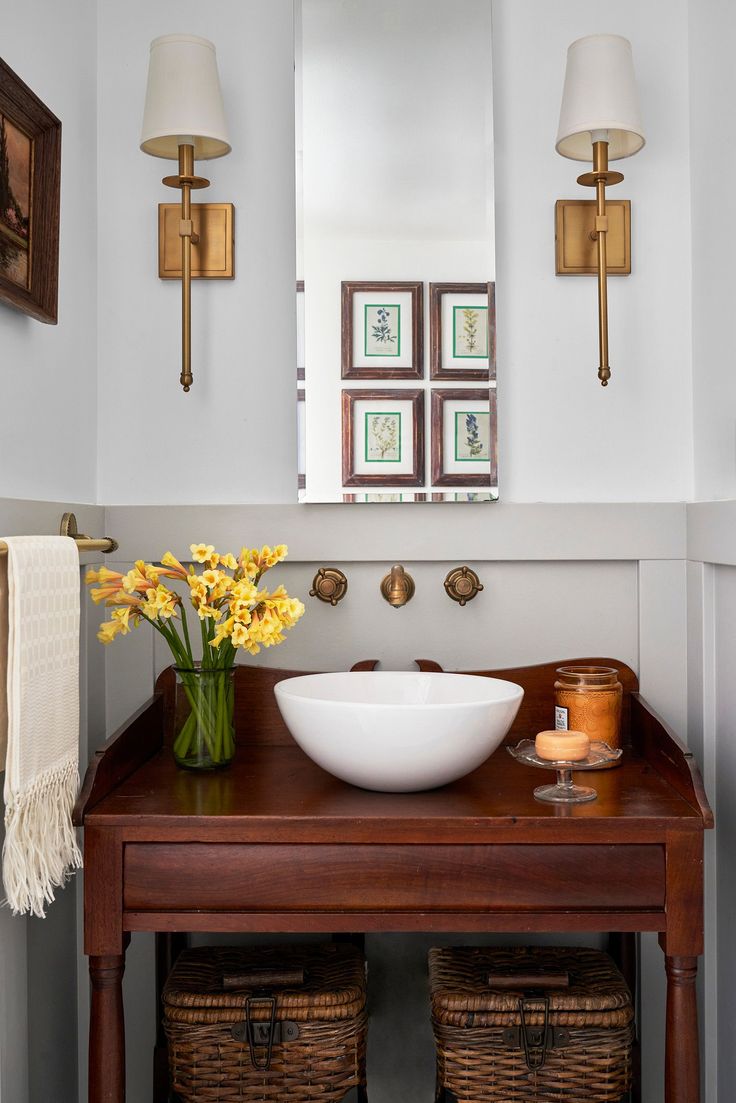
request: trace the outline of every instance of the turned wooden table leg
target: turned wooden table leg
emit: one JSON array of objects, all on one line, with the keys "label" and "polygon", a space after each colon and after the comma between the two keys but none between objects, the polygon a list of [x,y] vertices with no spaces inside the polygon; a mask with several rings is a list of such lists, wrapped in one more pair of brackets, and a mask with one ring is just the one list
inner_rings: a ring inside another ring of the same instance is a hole
[{"label": "turned wooden table leg", "polygon": [[665,1103],[699,1103],[700,1097],[699,1043],[696,984],[697,970],[697,958],[693,956],[666,956],[667,995],[665,1075]]},{"label": "turned wooden table leg", "polygon": [[125,1055],[122,987],[125,959],[124,955],[90,956],[89,963],[91,986],[91,1005],[89,1051],[89,1103],[125,1103]]}]

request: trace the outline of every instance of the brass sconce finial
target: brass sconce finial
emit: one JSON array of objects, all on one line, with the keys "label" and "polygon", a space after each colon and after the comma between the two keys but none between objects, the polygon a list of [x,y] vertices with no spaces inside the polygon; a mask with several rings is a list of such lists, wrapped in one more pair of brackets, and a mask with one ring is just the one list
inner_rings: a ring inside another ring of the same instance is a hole
[{"label": "brass sconce finial", "polygon": [[[586,274],[595,270],[598,278],[599,358],[598,379],[606,387],[611,375],[608,347],[608,305],[607,301],[608,237],[612,229],[606,204],[605,188],[623,181],[622,173],[609,171],[608,161],[636,154],[645,142],[638,106],[630,42],[618,35],[592,35],[573,42],[569,48],[556,150],[562,155],[573,159],[593,162],[592,171],[578,176],[578,184],[596,188],[595,215],[591,226],[589,201],[578,204],[585,211],[566,216],[566,210],[577,206],[568,200],[557,206],[557,274]],[[630,273],[630,218],[628,205],[624,205],[616,222],[618,252],[623,255],[613,270],[620,274]],[[597,250],[596,266],[592,269],[585,261],[591,236],[595,239]]]},{"label": "brass sconce finial", "polygon": [[[177,208],[161,204],[159,215],[159,274],[164,278],[180,278],[182,282],[182,360],[180,383],[186,393],[194,382],[191,366],[191,279],[201,277],[232,279],[232,204],[197,204],[196,218],[192,215],[191,190],[207,187],[210,180],[194,175],[194,159],[212,159],[229,153],[231,149],[227,135],[214,46],[206,39],[191,35],[174,34],[157,37],[151,44],[147,91],[140,149],[154,156],[178,160],[178,174],[163,178],[164,185],[182,190],[180,216],[173,224],[166,215]],[[230,208],[219,221],[206,217],[213,208]],[[192,247],[199,247],[196,266],[192,265]],[[172,253],[180,254],[180,268]],[[199,239],[206,229],[206,240]],[[213,254],[223,254],[218,261]],[[195,222],[201,229],[196,233]]]},{"label": "brass sconce finial", "polygon": [[385,575],[380,584],[380,590],[385,600],[395,608],[399,608],[411,600],[415,592],[415,586],[413,578],[407,573],[402,565],[394,565],[389,574]]}]

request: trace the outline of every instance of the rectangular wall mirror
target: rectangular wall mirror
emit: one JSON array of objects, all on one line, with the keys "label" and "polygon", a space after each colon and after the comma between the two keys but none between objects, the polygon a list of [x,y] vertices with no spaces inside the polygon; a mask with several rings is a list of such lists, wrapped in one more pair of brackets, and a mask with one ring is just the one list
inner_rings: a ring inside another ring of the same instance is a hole
[{"label": "rectangular wall mirror", "polygon": [[295,0],[297,263],[299,498],[300,502],[487,501],[498,498],[497,443],[491,0]]}]

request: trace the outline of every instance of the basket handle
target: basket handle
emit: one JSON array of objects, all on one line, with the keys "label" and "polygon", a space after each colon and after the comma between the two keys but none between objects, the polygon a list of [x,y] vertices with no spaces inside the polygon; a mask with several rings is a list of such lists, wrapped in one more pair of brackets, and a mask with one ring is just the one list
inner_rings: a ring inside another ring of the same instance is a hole
[{"label": "basket handle", "polygon": [[496,973],[492,972],[488,974],[487,983],[490,988],[505,990],[554,989],[570,987],[569,972],[547,972],[541,971],[536,973],[530,972],[526,973],[518,972]]},{"label": "basket handle", "polygon": [[305,982],[304,968],[264,967],[248,969],[235,973],[227,973],[222,975],[222,986],[224,990],[255,989],[289,988],[302,986]]}]

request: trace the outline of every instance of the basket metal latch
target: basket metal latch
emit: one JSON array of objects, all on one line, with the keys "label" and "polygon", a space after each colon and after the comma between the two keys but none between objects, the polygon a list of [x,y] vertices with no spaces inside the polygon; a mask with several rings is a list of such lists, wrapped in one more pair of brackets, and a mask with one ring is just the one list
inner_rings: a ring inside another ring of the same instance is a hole
[{"label": "basket metal latch", "polygon": [[[527,1068],[531,1071],[538,1071],[544,1066],[549,1042],[549,997],[543,996],[519,997],[519,1010],[521,1027],[520,1031],[522,1044]],[[542,1027],[532,1027],[527,1019],[527,1014],[538,1012],[540,1002],[544,1006],[544,1022]]]},{"label": "basket metal latch", "polygon": [[[230,1032],[236,1041],[243,1042],[247,1040],[252,1066],[259,1071],[269,1071],[274,1043],[294,1040],[299,1037],[299,1029],[296,1023],[276,1021],[276,997],[271,995],[253,995],[245,999],[245,1022],[234,1024]],[[266,1020],[253,1021],[253,1012],[257,1006],[266,1006],[268,1016]]]}]

